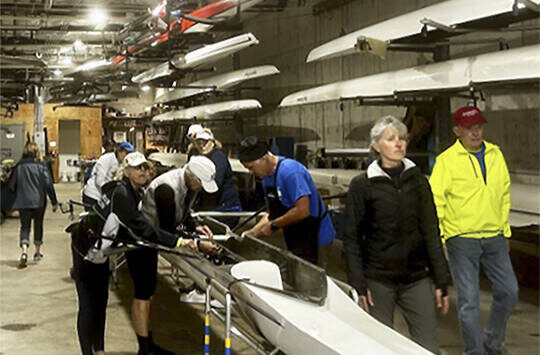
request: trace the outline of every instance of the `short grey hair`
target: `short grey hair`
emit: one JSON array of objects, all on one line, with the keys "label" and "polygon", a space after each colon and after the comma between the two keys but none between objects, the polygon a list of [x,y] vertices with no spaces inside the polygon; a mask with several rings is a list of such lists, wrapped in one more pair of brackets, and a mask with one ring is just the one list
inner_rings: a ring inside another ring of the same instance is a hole
[{"label": "short grey hair", "polygon": [[396,128],[401,135],[408,136],[408,130],[405,124],[400,120],[392,116],[388,115],[381,118],[377,120],[373,126],[370,131],[370,147],[369,145],[370,152],[374,157],[379,158],[380,154],[373,147],[373,143],[378,143],[383,133],[387,128],[392,127]]}]

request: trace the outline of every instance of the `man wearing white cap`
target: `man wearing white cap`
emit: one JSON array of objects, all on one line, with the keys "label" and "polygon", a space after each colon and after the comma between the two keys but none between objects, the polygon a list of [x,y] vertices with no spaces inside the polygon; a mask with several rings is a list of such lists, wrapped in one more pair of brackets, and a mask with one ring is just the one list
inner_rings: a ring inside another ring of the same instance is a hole
[{"label": "man wearing white cap", "polygon": [[[142,200],[142,213],[153,226],[174,234],[178,226],[182,226],[184,230],[193,231],[212,237],[212,231],[205,225],[196,226],[189,213],[190,206],[194,196],[189,192],[196,192],[202,189],[207,192],[216,192],[218,188],[214,180],[215,176],[215,167],[211,160],[202,156],[194,156],[184,167],[172,170],[159,176],[151,182],[146,191]],[[157,251],[149,249],[139,249],[126,253],[128,264],[135,288],[135,294],[132,306],[132,319],[139,344],[139,350],[138,355],[155,354],[174,354],[169,351],[155,345],[152,338],[151,313],[151,305],[157,282]],[[202,251],[208,251],[208,243],[198,242]]]}]

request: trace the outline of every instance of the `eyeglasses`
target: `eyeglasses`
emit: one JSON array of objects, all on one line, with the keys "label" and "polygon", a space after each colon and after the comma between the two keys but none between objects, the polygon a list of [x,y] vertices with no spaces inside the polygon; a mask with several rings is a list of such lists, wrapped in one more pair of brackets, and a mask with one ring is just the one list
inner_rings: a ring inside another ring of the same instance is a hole
[{"label": "eyeglasses", "polygon": [[244,148],[252,147],[258,144],[259,142],[258,138],[255,136],[250,136],[246,137],[240,141],[240,146]]},{"label": "eyeglasses", "polygon": [[147,165],[143,164],[133,167],[136,170],[143,170],[148,171],[149,169],[149,167]]}]

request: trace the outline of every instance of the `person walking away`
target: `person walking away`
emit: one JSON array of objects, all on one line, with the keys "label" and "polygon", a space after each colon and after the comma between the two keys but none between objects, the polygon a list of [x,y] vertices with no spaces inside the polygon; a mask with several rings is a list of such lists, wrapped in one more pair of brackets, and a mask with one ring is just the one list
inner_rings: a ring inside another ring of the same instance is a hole
[{"label": "person walking away", "polygon": [[46,194],[51,201],[53,213],[58,210],[58,203],[53,183],[53,179],[47,167],[42,161],[38,145],[33,142],[27,142],[24,148],[23,154],[21,159],[14,169],[14,172],[9,182],[10,189],[15,192],[16,198],[13,208],[19,210],[20,220],[21,225],[20,230],[20,240],[19,244],[22,251],[19,261],[20,267],[25,267],[27,264],[28,255],[27,255],[30,242],[30,232],[32,219],[34,223],[34,238],[35,252],[33,257],[34,261],[38,262],[44,257],[40,250],[43,243],[43,223],[47,202]]}]

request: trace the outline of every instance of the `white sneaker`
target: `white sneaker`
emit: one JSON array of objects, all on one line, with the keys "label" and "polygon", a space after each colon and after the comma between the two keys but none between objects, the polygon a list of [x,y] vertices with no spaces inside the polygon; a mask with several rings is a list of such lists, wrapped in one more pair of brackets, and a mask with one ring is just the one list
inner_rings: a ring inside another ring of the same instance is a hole
[{"label": "white sneaker", "polygon": [[[180,302],[196,304],[205,304],[206,300],[206,296],[205,293],[200,293],[195,289],[188,293],[184,293],[180,295]],[[217,308],[223,308],[223,305],[218,301],[214,299],[211,302],[211,306]]]}]

